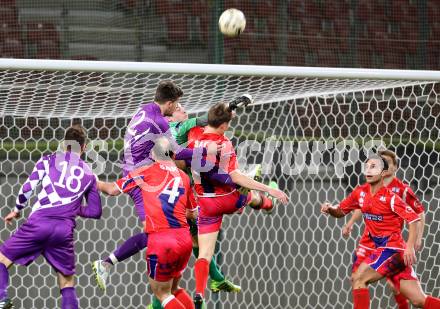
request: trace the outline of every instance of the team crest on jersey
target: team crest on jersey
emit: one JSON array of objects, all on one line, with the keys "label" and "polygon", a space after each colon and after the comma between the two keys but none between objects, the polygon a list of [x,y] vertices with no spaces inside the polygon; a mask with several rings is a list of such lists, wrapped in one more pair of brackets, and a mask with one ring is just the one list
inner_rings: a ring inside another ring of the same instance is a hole
[{"label": "team crest on jersey", "polygon": [[395,193],[399,193],[400,192],[400,188],[396,187],[392,187],[391,191]]},{"label": "team crest on jersey", "polygon": [[361,209],[364,205],[364,199],[366,195],[366,193],[362,191],[360,193],[360,198],[358,199],[359,207],[361,207]]},{"label": "team crest on jersey", "polygon": [[381,203],[382,202],[386,202],[386,197],[382,195],[380,198]]}]

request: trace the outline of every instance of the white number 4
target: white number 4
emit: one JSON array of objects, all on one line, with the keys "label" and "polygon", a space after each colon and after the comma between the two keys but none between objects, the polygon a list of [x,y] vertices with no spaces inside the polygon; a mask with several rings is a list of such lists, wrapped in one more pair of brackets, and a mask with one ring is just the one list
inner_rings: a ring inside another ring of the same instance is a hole
[{"label": "white number 4", "polygon": [[[174,179],[170,180],[170,182],[166,185],[164,190],[160,193],[164,194],[169,195],[168,202],[168,203],[173,204],[175,203],[175,199],[179,197],[180,193],[178,189],[179,189],[179,185],[181,181],[181,177],[175,177]],[[169,188],[173,182],[171,190],[169,190]]]}]

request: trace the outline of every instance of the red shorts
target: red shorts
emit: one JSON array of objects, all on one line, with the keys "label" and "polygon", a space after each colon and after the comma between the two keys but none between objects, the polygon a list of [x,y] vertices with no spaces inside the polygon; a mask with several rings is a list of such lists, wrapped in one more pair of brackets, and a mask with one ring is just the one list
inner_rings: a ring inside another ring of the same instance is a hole
[{"label": "red shorts", "polygon": [[385,277],[392,283],[397,290],[400,290],[400,280],[418,280],[417,276],[411,266],[406,266],[404,263],[403,254],[403,250],[398,250],[387,248],[378,248],[371,253],[363,262],[367,264],[372,268]]},{"label": "red shorts", "polygon": [[369,256],[376,250],[373,248],[371,248],[361,245],[360,244],[353,254],[353,258],[352,273],[353,274],[356,272],[362,262],[364,262],[368,256]]},{"label": "red shorts", "polygon": [[226,214],[241,213],[246,205],[248,204],[251,198],[251,194],[243,195],[236,191],[227,195],[215,197],[198,197],[199,210],[198,221],[199,234],[204,234],[219,231],[221,227],[223,215]]},{"label": "red shorts", "polygon": [[175,278],[179,278],[186,267],[190,258],[192,250],[192,239],[188,228],[181,228],[177,229],[170,229],[149,234],[148,245],[146,254],[148,271],[149,277],[160,282],[166,282]]}]

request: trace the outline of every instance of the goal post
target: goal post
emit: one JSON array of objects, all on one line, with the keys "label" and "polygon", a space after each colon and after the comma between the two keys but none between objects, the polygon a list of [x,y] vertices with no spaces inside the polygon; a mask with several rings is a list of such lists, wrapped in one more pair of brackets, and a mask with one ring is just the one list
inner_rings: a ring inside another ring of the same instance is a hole
[{"label": "goal post", "polygon": [[[195,64],[13,59],[0,59],[0,202],[4,205],[2,215],[13,208],[17,191],[40,155],[57,149],[67,127],[78,122],[87,128],[90,142],[87,159],[101,179],[113,180],[121,175],[120,164],[125,130],[130,118],[140,105],[152,100],[158,81],[171,78],[184,89],[182,103],[191,115],[206,111],[213,104],[249,92],[255,99],[255,103],[237,114],[228,133],[237,149],[240,165],[263,163],[264,180],[275,179],[292,200],[287,207],[281,206],[270,216],[246,210],[245,214],[226,217],[223,223],[224,232],[221,247],[224,273],[234,282],[241,285],[243,290],[240,294],[219,294],[220,308],[327,308],[331,303],[336,308],[351,308],[351,291],[349,279],[352,254],[363,227],[359,224],[348,239],[342,239],[340,231],[344,221],[321,216],[319,204],[325,201],[337,202],[362,181],[360,161],[381,145],[394,150],[399,156],[398,176],[410,184],[426,208],[425,242],[415,269],[422,281],[422,285],[427,294],[440,295],[438,255],[440,212],[440,144],[439,140],[440,122],[440,71],[420,71]],[[137,256],[117,265],[112,273],[107,295],[100,294],[93,284],[89,263],[111,252],[124,240],[141,230],[129,197],[121,196],[103,198],[104,211],[102,221],[77,220],[76,244],[77,262],[77,288],[81,308],[136,308],[147,305],[149,297],[144,256]],[[56,308],[59,297],[49,266],[39,260],[28,268],[18,268],[12,272],[10,293],[17,307],[30,308]],[[372,308],[386,308],[394,305],[391,294],[382,283],[372,288]],[[184,275],[184,284],[193,292],[193,260]],[[10,236],[11,230],[5,227],[0,230],[1,242]]]}]

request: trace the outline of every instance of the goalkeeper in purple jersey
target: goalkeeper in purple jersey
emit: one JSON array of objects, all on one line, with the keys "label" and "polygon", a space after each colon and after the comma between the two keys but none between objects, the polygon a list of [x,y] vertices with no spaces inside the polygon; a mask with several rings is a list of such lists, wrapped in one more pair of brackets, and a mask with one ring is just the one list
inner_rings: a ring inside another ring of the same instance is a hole
[{"label": "goalkeeper in purple jersey", "polygon": [[[34,190],[39,186],[37,199],[33,206],[28,220],[18,228],[16,232],[0,246],[0,308],[12,308],[12,302],[8,297],[7,290],[9,282],[8,268],[15,264],[28,265],[40,255],[44,256],[46,260],[54,269],[57,273],[60,290],[62,296],[61,309],[75,309],[79,307],[74,285],[75,264],[74,237],[75,219],[77,215],[88,218],[99,219],[102,213],[101,202],[97,187],[96,178],[87,164],[80,157],[86,146],[86,132],[81,126],[73,126],[66,131],[65,138],[65,151],[42,156],[38,161],[29,177],[20,190],[18,195],[15,209],[4,218],[5,222],[11,224],[12,220],[19,217],[22,210],[27,204]],[[86,200],[88,205],[82,206],[83,196]]]},{"label": "goalkeeper in purple jersey", "polygon": [[[153,163],[150,153],[154,145],[156,138],[165,137],[172,143],[175,155],[174,159],[179,160],[191,160],[193,156],[201,157],[207,154],[217,154],[219,146],[212,144],[206,148],[190,149],[183,148],[177,144],[172,135],[167,117],[172,116],[178,104],[180,99],[183,95],[183,90],[173,82],[164,80],[160,82],[156,90],[155,97],[153,102],[142,105],[135,114],[128,125],[124,138],[124,163],[123,176],[140,167]],[[111,254],[103,260],[93,261],[92,266],[98,286],[105,291],[109,273],[110,267],[134,255],[147,247],[148,236],[145,232],[140,232],[127,240]],[[128,193],[134,202],[137,213],[143,225],[145,225],[145,215],[142,197],[142,193],[140,188],[135,188]]]}]

